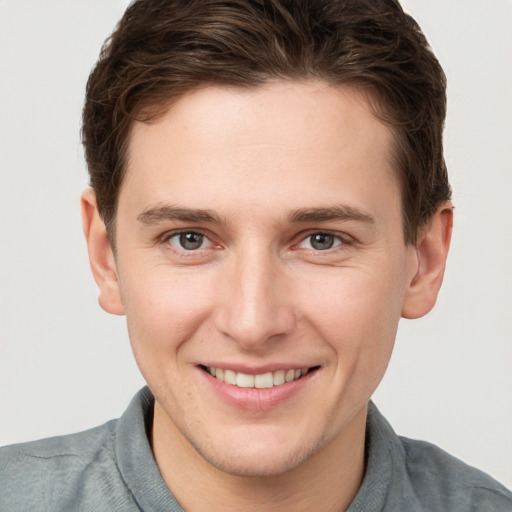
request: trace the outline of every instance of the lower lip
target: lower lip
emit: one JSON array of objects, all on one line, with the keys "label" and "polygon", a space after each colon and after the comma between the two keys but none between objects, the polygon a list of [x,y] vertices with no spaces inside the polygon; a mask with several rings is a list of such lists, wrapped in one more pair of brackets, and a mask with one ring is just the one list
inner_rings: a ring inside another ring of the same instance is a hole
[{"label": "lower lip", "polygon": [[204,370],[198,368],[207,385],[225,402],[232,406],[242,409],[253,410],[267,410],[275,407],[290,399],[301,391],[311,380],[318,371],[310,372],[296,380],[270,388],[242,388],[234,385],[230,385],[212,376]]}]

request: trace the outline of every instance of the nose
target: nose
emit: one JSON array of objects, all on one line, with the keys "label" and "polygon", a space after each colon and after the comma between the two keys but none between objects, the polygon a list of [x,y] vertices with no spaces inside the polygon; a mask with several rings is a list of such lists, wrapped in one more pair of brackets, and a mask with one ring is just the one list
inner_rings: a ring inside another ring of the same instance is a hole
[{"label": "nose", "polygon": [[218,289],[219,293],[215,318],[216,328],[224,335],[234,340],[243,349],[249,351],[265,350],[268,344],[274,342],[292,332],[296,323],[291,297],[286,285],[287,279],[282,264],[267,251],[258,249],[252,251],[246,251],[233,259],[222,274]]}]

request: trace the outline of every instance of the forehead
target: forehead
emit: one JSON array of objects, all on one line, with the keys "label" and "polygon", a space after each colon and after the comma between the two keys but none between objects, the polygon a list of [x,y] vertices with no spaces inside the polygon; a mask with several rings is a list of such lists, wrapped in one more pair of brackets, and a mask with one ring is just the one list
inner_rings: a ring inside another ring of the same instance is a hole
[{"label": "forehead", "polygon": [[400,195],[392,165],[392,131],[373,115],[365,96],[353,88],[332,86],[320,81],[299,83],[282,81],[251,89],[232,89],[224,87],[208,87],[188,93],[173,104],[165,114],[148,123],[135,122],[129,139],[127,169],[120,197],[121,203],[124,189],[137,190],[139,206],[143,208],[152,203],[198,199],[202,208],[228,207],[233,197],[247,204],[263,204],[265,197],[270,201],[277,200],[291,208],[308,204],[292,204],[319,201],[337,203],[360,199],[371,202],[371,194],[365,194],[370,187],[374,193],[385,189],[395,196]]}]

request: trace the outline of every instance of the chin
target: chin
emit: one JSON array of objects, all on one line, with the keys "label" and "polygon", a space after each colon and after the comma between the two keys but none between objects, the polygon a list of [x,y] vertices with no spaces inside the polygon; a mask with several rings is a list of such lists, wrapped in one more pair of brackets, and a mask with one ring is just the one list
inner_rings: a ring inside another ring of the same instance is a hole
[{"label": "chin", "polygon": [[206,447],[193,445],[195,449],[204,460],[216,469],[234,476],[263,478],[280,476],[297,468],[306,461],[320,449],[320,443],[314,443],[314,446],[309,448],[303,444],[297,447],[286,447],[282,443],[277,446],[273,443],[245,443],[241,446],[231,445],[230,449],[225,451],[211,450]]}]

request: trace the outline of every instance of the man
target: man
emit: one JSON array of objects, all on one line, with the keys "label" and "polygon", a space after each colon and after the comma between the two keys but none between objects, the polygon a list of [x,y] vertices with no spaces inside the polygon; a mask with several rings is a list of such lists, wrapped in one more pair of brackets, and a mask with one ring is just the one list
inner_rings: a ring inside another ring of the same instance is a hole
[{"label": "man", "polygon": [[7,510],[352,510],[511,510],[512,496],[503,486],[430,445],[399,438],[369,400],[387,367],[400,317],[420,318],[433,307],[441,284],[452,227],[450,192],[442,152],[442,128],[445,112],[445,79],[417,25],[393,2],[290,1],[180,2],[138,0],[127,10],[89,79],[84,115],[83,135],[92,188],[82,196],[84,230],[102,307],[112,314],[125,314],[136,360],[148,384],[120,420],[84,433],[5,449],[1,456],[0,505]]}]

